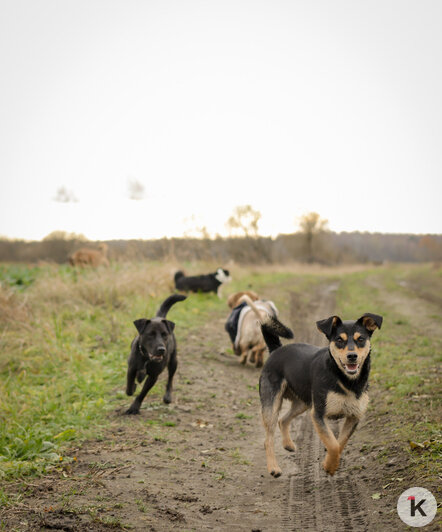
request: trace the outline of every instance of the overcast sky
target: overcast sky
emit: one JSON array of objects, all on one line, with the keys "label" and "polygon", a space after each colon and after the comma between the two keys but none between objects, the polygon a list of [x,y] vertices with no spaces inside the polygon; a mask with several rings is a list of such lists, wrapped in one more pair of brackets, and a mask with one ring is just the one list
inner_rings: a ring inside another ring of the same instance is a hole
[{"label": "overcast sky", "polygon": [[[218,0],[138,0],[0,0],[0,235],[38,240],[54,230],[82,233],[91,239],[144,238],[178,235],[204,225],[211,234],[226,232],[225,225],[235,206],[248,204],[261,212],[260,233],[267,234],[294,232],[299,215],[314,210],[327,220],[332,231],[442,233],[442,2],[438,0],[304,0]],[[139,182],[144,188],[143,200],[129,200],[129,182]],[[76,201],[65,203],[53,201],[62,186]]]}]

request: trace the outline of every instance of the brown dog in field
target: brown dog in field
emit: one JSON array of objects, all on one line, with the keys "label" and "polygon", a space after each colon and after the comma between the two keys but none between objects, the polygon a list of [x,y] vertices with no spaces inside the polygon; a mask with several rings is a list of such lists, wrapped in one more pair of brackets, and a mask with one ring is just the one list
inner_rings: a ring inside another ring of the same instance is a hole
[{"label": "brown dog in field", "polygon": [[272,301],[256,299],[254,302],[246,293],[237,299],[237,306],[232,313],[226,325],[226,330],[230,334],[235,354],[240,357],[240,364],[246,364],[247,360],[258,368],[263,366],[264,353],[267,348],[261,330],[261,322],[266,321],[269,315],[275,319],[278,315],[278,310]]},{"label": "brown dog in field", "polygon": [[245,290],[247,291],[242,291],[231,294],[228,298],[227,301],[228,306],[232,309],[239,305],[239,300],[243,295],[247,295],[252,301],[255,301],[259,299],[259,297],[255,292],[250,290]]},{"label": "brown dog in field", "polygon": [[101,243],[99,246],[99,250],[90,249],[86,248],[82,248],[70,255],[68,261],[73,266],[82,266],[80,267],[88,266],[97,267],[101,265],[109,266],[109,262],[107,256],[107,252],[108,248],[106,243]]}]

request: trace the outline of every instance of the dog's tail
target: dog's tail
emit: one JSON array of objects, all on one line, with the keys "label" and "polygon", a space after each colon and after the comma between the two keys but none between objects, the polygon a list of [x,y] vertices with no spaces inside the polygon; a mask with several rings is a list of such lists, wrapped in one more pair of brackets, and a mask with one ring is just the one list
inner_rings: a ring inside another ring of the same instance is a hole
[{"label": "dog's tail", "polygon": [[261,330],[265,341],[268,347],[270,353],[282,345],[279,337],[290,339],[294,337],[294,335],[290,328],[281,323],[276,316],[276,308],[274,308],[274,314],[272,315],[267,313],[264,318],[257,307],[248,295],[244,294],[238,301],[238,303],[245,302],[250,307],[257,317],[261,325]]},{"label": "dog's tail", "polygon": [[168,312],[173,305],[178,302],[187,299],[187,296],[186,296],[179,294],[174,294],[170,296],[169,296],[161,305],[156,314],[156,317],[160,317],[165,318]]},{"label": "dog's tail", "polygon": [[270,353],[282,345],[280,338],[281,337],[288,339],[292,339],[294,336],[292,330],[283,324],[275,317],[269,315],[265,322],[261,323],[261,329],[263,336],[268,348]]},{"label": "dog's tail", "polygon": [[243,294],[238,300],[238,304],[240,304],[244,302],[249,306],[251,307],[252,311],[253,311],[260,322],[262,321],[262,316],[259,311],[259,310],[253,302],[251,298],[246,294]]}]

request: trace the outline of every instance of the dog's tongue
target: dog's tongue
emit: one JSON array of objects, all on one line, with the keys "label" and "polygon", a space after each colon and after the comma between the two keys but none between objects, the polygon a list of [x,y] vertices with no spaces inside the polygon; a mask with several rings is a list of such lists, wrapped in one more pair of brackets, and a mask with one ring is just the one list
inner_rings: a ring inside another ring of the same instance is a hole
[{"label": "dog's tongue", "polygon": [[357,369],[357,364],[347,364],[347,369],[351,371],[353,371]]}]

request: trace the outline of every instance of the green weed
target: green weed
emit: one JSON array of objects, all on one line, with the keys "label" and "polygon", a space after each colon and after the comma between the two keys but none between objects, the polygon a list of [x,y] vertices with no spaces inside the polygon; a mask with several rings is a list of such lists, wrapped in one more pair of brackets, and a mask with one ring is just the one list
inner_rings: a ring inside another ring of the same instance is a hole
[{"label": "green weed", "polygon": [[[409,442],[414,442],[418,436],[419,441],[432,441],[442,439],[439,424],[441,405],[440,383],[434,370],[440,360],[441,344],[440,336],[429,336],[424,334],[419,326],[411,322],[407,310],[391,303],[393,295],[407,290],[402,281],[410,277],[421,279],[424,271],[426,276],[433,273],[425,266],[409,268],[396,266],[391,268],[381,269],[346,276],[342,280],[337,296],[337,313],[344,319],[356,318],[366,311],[381,314],[384,318],[382,330],[374,333],[372,343],[372,367],[370,379],[371,386],[379,390],[381,399],[373,406],[377,414],[387,414],[382,426],[391,433],[391,439],[400,442],[403,450],[409,454],[414,467],[419,468],[424,464],[429,475],[434,475],[437,469],[436,459],[440,460],[440,446],[416,447],[411,449]],[[426,278],[426,284],[433,286],[434,280]],[[387,446],[384,455],[388,456],[389,451]]]}]

